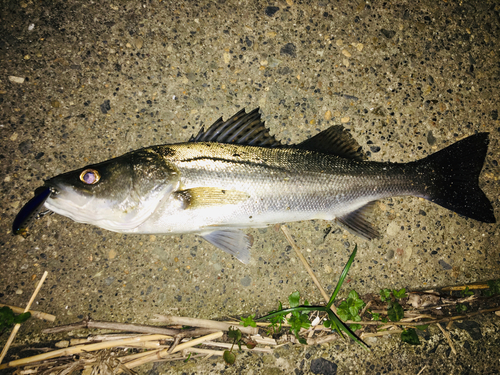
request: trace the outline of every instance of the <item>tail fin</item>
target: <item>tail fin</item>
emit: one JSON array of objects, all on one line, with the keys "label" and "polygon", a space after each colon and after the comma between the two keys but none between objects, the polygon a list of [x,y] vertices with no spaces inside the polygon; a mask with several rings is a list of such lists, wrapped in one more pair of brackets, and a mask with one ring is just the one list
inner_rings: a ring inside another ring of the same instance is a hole
[{"label": "tail fin", "polygon": [[417,162],[417,170],[428,175],[426,193],[422,197],[459,214],[483,222],[492,223],[496,222],[492,205],[477,183],[483,166],[489,143],[488,133],[479,133],[459,141]]}]

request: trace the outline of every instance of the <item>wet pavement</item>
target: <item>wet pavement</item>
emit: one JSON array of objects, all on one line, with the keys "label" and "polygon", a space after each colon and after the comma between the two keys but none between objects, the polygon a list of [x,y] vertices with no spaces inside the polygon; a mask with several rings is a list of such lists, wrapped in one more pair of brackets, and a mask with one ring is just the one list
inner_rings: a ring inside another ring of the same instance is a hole
[{"label": "wet pavement", "polygon": [[[322,297],[277,227],[247,230],[253,238],[252,261],[246,266],[194,235],[125,235],[78,223],[54,214],[35,222],[27,239],[11,234],[13,217],[47,178],[145,146],[184,141],[222,116],[226,119],[238,111],[258,107],[272,134],[286,143],[297,143],[333,125],[343,124],[368,154],[369,160],[403,162],[419,159],[475,132],[490,132],[490,146],[480,183],[498,215],[500,133],[498,88],[499,70],[500,6],[495,1],[311,2],[157,1],[64,2],[4,1],[0,7],[0,181],[2,191],[0,245],[0,302],[24,307],[44,270],[50,273],[33,309],[57,315],[57,324],[73,323],[90,314],[94,319],[147,324],[153,313],[209,318],[268,313],[297,289],[312,303],[322,303]],[[358,244],[358,254],[340,298],[354,288],[361,294],[378,292],[382,287],[415,290],[500,278],[499,230],[496,224],[487,224],[464,218],[422,199],[406,198],[383,199],[377,206],[376,224],[383,236],[369,243],[325,221],[292,223],[287,225],[323,286],[331,292],[354,246]],[[500,334],[498,317],[488,316],[450,329],[459,354],[453,354],[439,329],[429,329],[418,348],[402,343],[398,337],[371,339],[372,352],[367,353],[353,343],[337,342],[314,347],[285,347],[273,356],[252,353],[239,356],[236,365],[228,368],[220,358],[142,367],[143,373],[293,373],[297,374],[368,373],[494,373],[499,371]],[[16,343],[48,340],[39,330],[51,324],[31,320],[22,326]]]}]

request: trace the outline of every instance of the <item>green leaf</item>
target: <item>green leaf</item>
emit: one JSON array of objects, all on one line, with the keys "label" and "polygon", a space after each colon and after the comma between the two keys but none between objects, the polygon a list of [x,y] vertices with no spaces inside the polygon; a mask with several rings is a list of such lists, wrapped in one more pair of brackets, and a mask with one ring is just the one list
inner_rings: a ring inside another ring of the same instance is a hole
[{"label": "green leaf", "polygon": [[403,288],[399,290],[394,290],[392,291],[395,298],[400,299],[405,298],[407,297],[406,293],[406,289],[404,288]]},{"label": "green leaf", "polygon": [[412,345],[419,345],[420,343],[419,339],[416,333],[415,329],[411,328],[410,329],[404,330],[403,331],[401,334],[401,340]]},{"label": "green leaf", "polygon": [[234,364],[234,363],[236,359],[236,355],[231,351],[225,350],[223,354],[223,358],[226,363],[230,365]]},{"label": "green leaf", "polygon": [[457,304],[456,307],[457,312],[464,312],[468,310],[468,307],[466,305],[462,304]]},{"label": "green leaf", "polygon": [[355,290],[351,290],[351,291],[348,296],[348,299],[359,300],[359,295]]},{"label": "green leaf", "polygon": [[246,343],[246,347],[249,349],[253,349],[257,346],[257,342],[256,342],[252,340],[248,340]]},{"label": "green leaf", "polygon": [[337,310],[337,314],[342,321],[346,321],[349,320],[350,317],[349,308],[347,304],[347,301],[343,301],[338,307]]},{"label": "green leaf", "polygon": [[372,315],[372,319],[375,321],[379,321],[381,319],[380,314],[381,313],[371,313]]},{"label": "green leaf", "polygon": [[290,307],[298,307],[299,305],[300,295],[299,291],[295,291],[288,297],[289,301]]},{"label": "green leaf", "polygon": [[325,320],[323,323],[324,327],[326,328],[330,328],[332,325],[332,321],[330,320]]},{"label": "green leaf", "polygon": [[307,340],[303,338],[299,337],[297,337],[297,338],[299,342],[300,343],[304,345],[307,345]]},{"label": "green leaf", "polygon": [[255,314],[254,314],[252,315],[251,315],[246,318],[241,317],[241,320],[240,325],[242,325],[245,327],[249,326],[253,327],[257,327],[256,323],[253,318],[255,317]]},{"label": "green leaf", "polygon": [[388,319],[384,317],[380,319],[383,323],[387,323],[388,321]]},{"label": "green leaf", "polygon": [[388,316],[391,321],[396,322],[400,321],[403,317],[404,315],[404,311],[400,304],[397,302],[392,302],[394,303],[389,303],[388,312]]},{"label": "green leaf", "polygon": [[500,279],[496,280],[493,280],[487,281],[490,291],[493,294],[500,294]]},{"label": "green leaf", "polygon": [[385,288],[380,291],[381,299],[382,302],[384,302],[391,299],[390,298],[391,293],[390,289]]},{"label": "green leaf", "polygon": [[461,291],[462,296],[465,297],[470,296],[474,294],[474,292],[469,290],[469,289],[468,285],[465,289],[466,290]]},{"label": "green leaf", "polygon": [[242,334],[240,330],[238,328],[234,329],[231,327],[229,327],[228,336],[230,338],[234,339],[234,342],[241,340]]},{"label": "green leaf", "polygon": [[418,329],[421,330],[422,330],[422,331],[427,329],[429,325],[428,324],[426,325],[419,325],[414,327]]},{"label": "green leaf", "polygon": [[184,360],[184,363],[187,363],[191,357],[192,353],[191,352],[187,355],[189,356]]},{"label": "green leaf", "polygon": [[349,327],[353,332],[357,330],[362,328],[363,327],[359,324],[350,324]]},{"label": "green leaf", "polygon": [[336,287],[330,298],[330,299],[326,306],[326,310],[330,310],[330,308],[334,302],[335,299],[344,281],[357,253],[357,243],[346,265],[343,270]]}]

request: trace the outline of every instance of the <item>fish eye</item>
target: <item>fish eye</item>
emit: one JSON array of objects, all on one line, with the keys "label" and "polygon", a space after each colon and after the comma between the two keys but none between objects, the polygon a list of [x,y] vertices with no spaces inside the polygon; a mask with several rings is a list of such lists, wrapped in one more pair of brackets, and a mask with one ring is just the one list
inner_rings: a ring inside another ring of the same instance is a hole
[{"label": "fish eye", "polygon": [[101,177],[98,171],[94,169],[85,169],[80,175],[80,180],[84,183],[88,185],[96,184],[99,181]]}]

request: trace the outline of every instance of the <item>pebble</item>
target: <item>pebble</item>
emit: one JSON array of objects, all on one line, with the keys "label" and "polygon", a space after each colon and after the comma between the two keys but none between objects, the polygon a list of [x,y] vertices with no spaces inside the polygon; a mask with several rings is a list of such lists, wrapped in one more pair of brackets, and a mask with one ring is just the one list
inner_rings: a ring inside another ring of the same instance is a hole
[{"label": "pebble", "polygon": [[143,46],[144,42],[142,38],[139,37],[134,40],[134,43],[137,49],[141,49]]},{"label": "pebble", "polygon": [[350,121],[350,117],[343,117],[342,119],[341,117],[341,122],[344,123],[348,123]]},{"label": "pebble", "polygon": [[10,138],[11,141],[16,141],[18,137],[18,134],[17,133],[13,133],[11,137]]},{"label": "pebble", "polygon": [[351,58],[351,54],[345,49],[343,49],[342,52],[343,55],[349,58],[350,56]]},{"label": "pebble", "polygon": [[10,76],[8,77],[11,82],[16,83],[22,84],[24,82],[25,78],[23,77]]},{"label": "pebble", "polygon": [[326,111],[324,116],[325,120],[331,120],[332,118],[332,112],[329,110]]},{"label": "pebble", "polygon": [[15,293],[19,295],[23,293],[23,290],[22,289],[18,289],[18,291],[17,289]]},{"label": "pebble", "polygon": [[108,259],[114,259],[117,255],[117,254],[116,250],[112,249],[108,252]]},{"label": "pebble", "polygon": [[245,287],[249,286],[251,283],[251,278],[248,276],[246,276],[240,280],[241,285],[243,285]]},{"label": "pebble", "polygon": [[390,236],[394,236],[398,234],[400,229],[400,225],[397,223],[393,221],[388,225],[387,230],[387,234]]},{"label": "pebble", "polygon": [[64,340],[59,342],[58,342],[54,345],[58,348],[64,348],[68,347],[70,343],[69,342],[68,340]]}]

